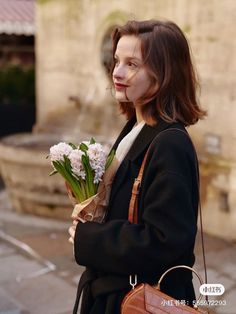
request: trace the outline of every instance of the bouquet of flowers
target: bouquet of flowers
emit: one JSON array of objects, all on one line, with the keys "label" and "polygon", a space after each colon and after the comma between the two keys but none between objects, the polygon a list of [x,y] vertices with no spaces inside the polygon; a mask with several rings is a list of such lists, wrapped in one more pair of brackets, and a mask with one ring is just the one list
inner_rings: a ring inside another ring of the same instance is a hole
[{"label": "bouquet of flowers", "polygon": [[75,206],[72,215],[73,218],[83,221],[92,221],[103,222],[106,213],[107,197],[107,188],[111,183],[114,172],[110,167],[114,158],[115,153],[113,149],[108,157],[103,146],[92,138],[89,142],[82,142],[77,146],[72,143],[68,143],[61,142],[51,147],[49,155],[53,169],[53,171],[49,174],[52,175],[59,173],[65,180],[69,196]]}]

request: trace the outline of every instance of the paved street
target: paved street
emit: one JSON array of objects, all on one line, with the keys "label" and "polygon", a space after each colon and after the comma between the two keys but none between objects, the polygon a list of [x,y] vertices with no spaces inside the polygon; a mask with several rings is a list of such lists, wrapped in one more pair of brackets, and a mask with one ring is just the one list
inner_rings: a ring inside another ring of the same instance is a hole
[{"label": "paved street", "polygon": [[0,192],[0,219],[1,223],[0,230],[0,314],[71,314],[76,291],[76,285],[82,270],[74,261],[71,244],[68,241],[67,231],[69,223],[18,214],[11,211],[7,197],[6,192]]},{"label": "paved street", "polygon": [[[67,230],[69,226],[69,222],[64,222],[16,213],[12,210],[5,189],[0,192],[0,314],[67,314],[71,313],[75,296],[77,283],[82,270],[74,261],[71,244],[68,241],[68,237]],[[225,299],[227,306],[220,305],[210,307],[210,313],[221,314],[236,314],[236,244],[227,242],[217,238],[205,235],[208,270],[208,283],[222,283],[225,287],[225,294],[219,297],[214,299],[217,303]],[[198,238],[196,249],[197,260],[195,267],[203,277],[203,271],[200,242]],[[197,290],[198,285],[196,280],[195,285]]]}]

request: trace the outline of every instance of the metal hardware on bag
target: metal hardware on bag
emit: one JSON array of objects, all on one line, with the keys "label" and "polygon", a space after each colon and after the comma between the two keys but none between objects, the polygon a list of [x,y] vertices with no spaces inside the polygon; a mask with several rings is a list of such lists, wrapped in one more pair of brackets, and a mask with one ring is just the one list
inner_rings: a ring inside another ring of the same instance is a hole
[{"label": "metal hardware on bag", "polygon": [[133,291],[134,289],[137,284],[137,276],[135,273],[134,278],[134,283],[133,280],[133,275],[130,275],[129,278],[129,282],[132,287]]},{"label": "metal hardware on bag", "polygon": [[138,178],[135,178],[135,183],[134,183],[137,187],[137,188],[135,192],[137,193],[133,193],[137,195],[138,195],[140,190],[141,182],[142,181]]},{"label": "metal hardware on bag", "polygon": [[[193,272],[198,278],[201,285],[203,284],[203,281],[201,277],[197,272],[196,270],[188,266],[184,265],[177,265],[179,266],[175,266],[170,268],[163,273],[158,282],[157,285],[153,286],[153,288],[155,288],[159,290],[161,290],[160,287],[161,282],[167,273],[171,271],[172,270],[176,269],[181,268],[187,269]],[[194,308],[196,308],[197,310],[198,306],[196,305],[200,304],[200,300],[201,300],[203,296],[201,293],[197,300],[195,306],[194,304]]]}]

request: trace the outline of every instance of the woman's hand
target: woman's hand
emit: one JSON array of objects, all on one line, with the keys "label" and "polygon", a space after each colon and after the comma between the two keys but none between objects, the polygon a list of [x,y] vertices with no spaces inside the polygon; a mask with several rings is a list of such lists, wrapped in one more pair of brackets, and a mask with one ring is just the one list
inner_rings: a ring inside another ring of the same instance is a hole
[{"label": "woman's hand", "polygon": [[76,220],[73,220],[73,224],[68,230],[70,237],[68,241],[73,244],[74,244],[75,231],[78,223],[80,221]]}]

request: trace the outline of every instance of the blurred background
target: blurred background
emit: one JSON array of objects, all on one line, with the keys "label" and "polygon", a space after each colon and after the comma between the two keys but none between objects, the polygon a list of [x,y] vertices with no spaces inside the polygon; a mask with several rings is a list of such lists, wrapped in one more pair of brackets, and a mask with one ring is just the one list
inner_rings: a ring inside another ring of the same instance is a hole
[{"label": "blurred background", "polygon": [[[119,114],[111,92],[108,71],[111,60],[111,33],[115,27],[131,19],[170,19],[181,27],[190,43],[201,86],[200,102],[208,112],[208,117],[189,129],[199,155],[201,175],[201,193],[208,271],[208,281],[225,285],[225,294],[211,299],[217,301],[210,308],[210,313],[235,314],[236,270],[236,127],[236,87],[236,0],[230,0],[108,0],[0,0],[0,203],[0,314],[7,313],[71,313],[77,283],[82,269],[75,264],[71,246],[68,242],[67,230],[70,224],[71,205],[66,193],[63,181],[58,176],[48,177],[51,167],[46,159],[50,146],[62,140],[78,143],[93,136],[99,141],[111,145],[125,121]],[[196,247],[196,267],[203,276],[203,267],[199,237]]]}]

